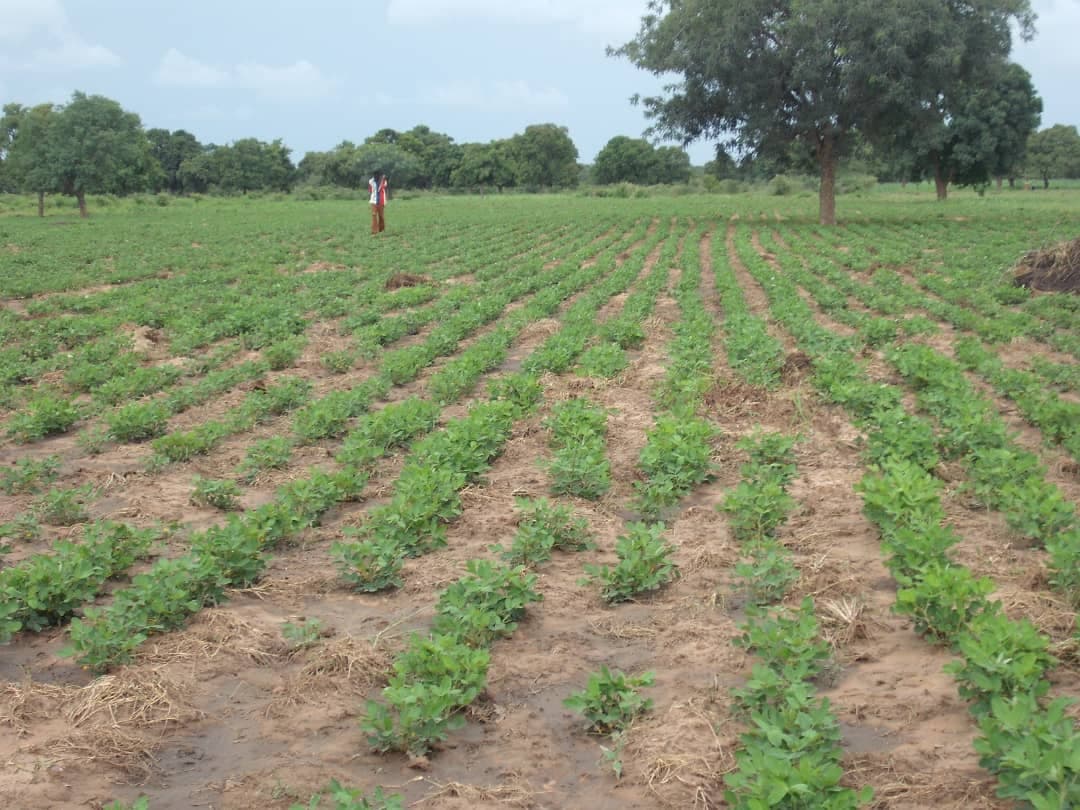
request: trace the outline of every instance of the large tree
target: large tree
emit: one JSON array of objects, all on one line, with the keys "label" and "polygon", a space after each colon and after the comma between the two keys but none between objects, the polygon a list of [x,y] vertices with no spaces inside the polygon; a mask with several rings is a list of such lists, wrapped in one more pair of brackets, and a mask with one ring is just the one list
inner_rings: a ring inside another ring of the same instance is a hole
[{"label": "large tree", "polygon": [[598,184],[609,184],[623,182],[630,182],[646,184],[652,183],[656,173],[656,156],[654,147],[644,139],[635,139],[622,135],[611,138],[596,156],[592,171],[592,180]]},{"label": "large tree", "polygon": [[197,154],[182,161],[177,172],[177,182],[184,191],[204,192],[210,190],[245,193],[260,190],[289,191],[295,181],[296,171],[289,156],[291,151],[279,139],[269,143],[253,138],[245,138],[226,146],[207,145]]},{"label": "large tree", "polygon": [[147,131],[152,156],[157,160],[162,170],[162,188],[174,193],[182,191],[180,180],[180,167],[183,162],[200,154],[204,150],[194,135],[183,130],[170,131],[163,129],[155,128]]},{"label": "large tree", "polygon": [[57,179],[50,165],[48,152],[52,126],[57,118],[56,107],[47,103],[28,108],[18,104],[5,105],[2,123],[4,183],[10,191],[28,191],[37,194],[39,216],[44,216],[44,194],[58,190]]},{"label": "large tree", "polygon": [[463,145],[461,158],[457,166],[451,173],[450,182],[452,187],[462,189],[501,189],[514,186],[516,174],[509,141],[501,140],[485,144],[476,143]]},{"label": "large tree", "polygon": [[938,200],[946,200],[949,184],[984,187],[995,177],[1011,176],[1021,162],[1027,140],[1038,127],[1042,104],[1025,69],[1014,63],[1002,60],[986,64],[981,72],[953,84],[948,93],[941,92],[933,105],[928,105],[894,128],[882,151],[904,169],[905,179],[934,181]]},{"label": "large tree", "polygon": [[85,197],[87,193],[126,193],[147,188],[152,182],[157,167],[151,156],[149,144],[138,115],[124,110],[117,102],[102,96],[75,92],[70,102],[54,116],[46,142],[46,166],[56,189],[77,199],[81,216],[87,216]]},{"label": "large tree", "polygon": [[1026,169],[1030,173],[1034,173],[1043,180],[1044,188],[1048,188],[1051,178],[1080,178],[1080,133],[1075,126],[1058,124],[1031,135],[1027,145]]},{"label": "large tree", "polygon": [[434,131],[425,125],[418,125],[412,129],[398,135],[395,145],[412,155],[419,161],[421,167],[420,174],[415,184],[423,188],[444,188],[449,186],[451,174],[461,160],[461,147],[448,135]]},{"label": "large tree", "polygon": [[553,124],[528,125],[524,132],[513,136],[510,140],[510,151],[516,168],[518,185],[536,188],[558,188],[576,185],[578,178],[577,158],[579,152],[570,137],[567,128]]},{"label": "large tree", "polygon": [[942,91],[1010,51],[1010,23],[1017,21],[1025,33],[1031,30],[1032,15],[1027,0],[899,0],[883,3],[871,0],[652,0],[637,37],[614,52],[657,75],[678,77],[661,96],[643,99],[647,113],[655,122],[653,131],[689,142],[704,137],[720,138],[758,157],[786,157],[799,150],[815,159],[820,173],[819,213],[822,224],[835,224],[835,184],[837,165],[857,132],[873,140],[937,101]]}]

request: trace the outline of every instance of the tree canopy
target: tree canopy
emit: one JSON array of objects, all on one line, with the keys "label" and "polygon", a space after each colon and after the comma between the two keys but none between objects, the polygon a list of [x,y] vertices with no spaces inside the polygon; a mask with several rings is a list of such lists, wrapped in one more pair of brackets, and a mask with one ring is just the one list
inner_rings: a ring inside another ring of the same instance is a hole
[{"label": "tree canopy", "polygon": [[138,115],[124,110],[118,102],[99,95],[89,95],[76,91],[70,102],[52,116],[44,142],[44,157],[35,161],[34,172],[39,173],[46,191],[57,191],[77,198],[81,215],[86,217],[85,194],[90,193],[125,193],[149,188],[160,168],[151,157],[150,146]]},{"label": "tree canopy", "polygon": [[1080,177],[1080,133],[1075,126],[1069,126],[1058,124],[1034,134],[1030,139],[1027,146],[1026,168],[1043,180],[1044,187],[1048,189],[1050,179],[1055,177],[1072,179]]},{"label": "tree canopy", "polygon": [[654,0],[636,38],[612,52],[655,74],[679,77],[662,95],[643,99],[647,115],[654,120],[653,131],[688,142],[704,137],[715,137],[760,157],[790,156],[793,149],[813,158],[820,171],[819,217],[824,224],[834,224],[836,166],[857,133],[870,140],[886,140],[895,128],[928,110],[934,121],[942,114],[941,102],[957,85],[1008,54],[1011,46],[1010,24],[1017,22],[1024,33],[1031,32],[1033,17],[1027,0],[896,0],[886,3],[858,0]]},{"label": "tree canopy", "polygon": [[649,184],[687,182],[690,176],[690,157],[682,150],[675,147],[655,147],[645,139],[636,139],[625,136],[614,136],[598,154],[592,169],[592,180],[599,185],[621,182]]}]

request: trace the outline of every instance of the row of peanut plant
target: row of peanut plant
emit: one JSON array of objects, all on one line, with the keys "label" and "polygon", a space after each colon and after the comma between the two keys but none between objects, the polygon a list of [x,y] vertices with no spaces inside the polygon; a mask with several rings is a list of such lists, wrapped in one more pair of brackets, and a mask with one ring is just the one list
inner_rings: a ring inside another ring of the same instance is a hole
[{"label": "row of peanut plant", "polygon": [[963,696],[970,700],[982,735],[976,743],[983,765],[997,774],[1002,797],[1025,800],[1037,807],[1064,808],[1076,802],[1080,736],[1064,711],[1068,701],[1045,701],[1044,674],[1054,661],[1047,653],[1048,641],[1025,621],[1013,622],[1004,616],[1000,605],[985,598],[995,589],[992,582],[975,578],[969,570],[949,560],[944,552],[960,538],[944,525],[939,487],[930,473],[938,464],[938,446],[932,425],[904,410],[900,389],[873,380],[854,359],[848,345],[821,325],[790,279],[759,264],[755,276],[767,292],[773,312],[815,360],[815,383],[826,396],[849,411],[857,424],[867,431],[867,459],[872,469],[860,484],[869,517],[880,527],[891,570],[900,585],[895,610],[912,617],[917,630],[953,645],[963,660],[952,667]]},{"label": "row of peanut plant", "polygon": [[[963,463],[968,473],[969,492],[988,507],[1003,512],[1012,530],[1046,548],[1050,556],[1051,583],[1075,603],[1080,593],[1080,522],[1075,509],[1058,487],[1046,480],[1046,472],[1036,455],[1017,446],[992,402],[980,396],[962,374],[960,365],[928,346],[914,343],[898,343],[885,351],[885,358],[915,387],[919,406],[938,420],[942,433],[935,440],[945,453]],[[830,287],[797,267],[787,267],[788,276],[816,296]],[[867,326],[872,330],[875,317],[849,310],[847,321],[857,329]],[[960,342],[957,347],[958,355],[990,363],[974,344]],[[1064,428],[1066,441],[1076,432],[1071,425]]]},{"label": "row of peanut plant", "polygon": [[[282,487],[275,502],[230,519],[223,527],[217,527],[194,537],[191,552],[176,559],[158,561],[150,575],[135,576],[129,588],[118,591],[108,609],[86,609],[85,618],[71,623],[72,648],[84,664],[99,670],[127,661],[147,635],[180,626],[192,612],[223,599],[226,587],[242,587],[258,579],[268,560],[266,552],[295,538],[335,504],[359,496],[367,479],[367,469],[347,464],[337,473],[314,470],[309,477]],[[439,534],[444,511],[453,510],[458,488],[465,485],[461,477],[483,466],[475,454],[469,457],[469,444],[481,436],[501,436],[504,442],[518,406],[515,401],[530,394],[532,387],[511,380],[495,389],[496,401],[475,406],[475,412],[447,426],[421,449],[433,455],[423,457],[431,464],[440,453],[463,464],[465,472],[406,463],[405,485],[398,484],[402,491],[415,487],[423,496],[415,501],[405,495],[384,508],[372,510],[364,532],[375,532],[381,524],[394,537],[394,520],[418,520],[422,525],[410,524],[419,534],[408,534],[409,542],[418,545]],[[524,325],[555,310],[562,299],[610,271],[608,263],[598,262],[593,268],[581,269],[539,295],[531,304],[514,313],[523,329]],[[345,447],[356,453],[357,440],[345,439]],[[395,517],[394,507],[400,505],[407,513],[405,517]],[[150,588],[155,579],[170,587]],[[447,480],[458,485],[452,492],[446,488]],[[356,431],[371,432],[370,427],[362,424]],[[515,400],[502,399],[507,391]]]}]

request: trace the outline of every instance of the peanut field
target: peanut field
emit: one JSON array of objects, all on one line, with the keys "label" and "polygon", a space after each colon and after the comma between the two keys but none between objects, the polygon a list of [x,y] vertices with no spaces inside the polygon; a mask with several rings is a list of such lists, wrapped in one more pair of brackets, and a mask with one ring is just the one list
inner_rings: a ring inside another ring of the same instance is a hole
[{"label": "peanut field", "polygon": [[841,197],[839,228],[817,226],[815,198],[742,195],[603,200],[551,195],[405,199],[387,206],[388,232],[373,239],[366,204],[341,201],[175,199],[169,206],[114,204],[82,222],[70,211],[0,218],[0,804],[13,808],[433,808],[1039,808],[1080,807],[1080,511],[1080,295],[1014,287],[1008,270],[1027,251],[1078,236],[1080,191],[957,194],[946,205],[909,193]]}]

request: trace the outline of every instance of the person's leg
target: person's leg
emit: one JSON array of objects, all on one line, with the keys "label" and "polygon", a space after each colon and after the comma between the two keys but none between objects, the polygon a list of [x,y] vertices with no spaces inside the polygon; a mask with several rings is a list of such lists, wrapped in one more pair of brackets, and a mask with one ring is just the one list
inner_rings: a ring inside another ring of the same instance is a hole
[{"label": "person's leg", "polygon": [[379,232],[379,222],[380,218],[379,213],[379,206],[372,204],[371,208],[372,215],[371,232],[373,236]]},{"label": "person's leg", "polygon": [[378,229],[380,233],[385,231],[385,226],[384,205],[378,205]]}]

